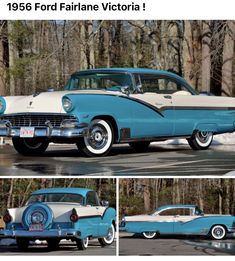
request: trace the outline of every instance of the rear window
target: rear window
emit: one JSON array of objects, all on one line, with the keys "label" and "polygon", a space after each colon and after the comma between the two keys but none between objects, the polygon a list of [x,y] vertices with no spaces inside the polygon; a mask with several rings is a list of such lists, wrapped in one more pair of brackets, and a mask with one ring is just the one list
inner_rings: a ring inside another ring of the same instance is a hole
[{"label": "rear window", "polygon": [[82,195],[78,194],[66,193],[50,193],[46,194],[43,194],[31,195],[29,199],[26,204],[27,205],[34,203],[41,202],[62,202],[67,203],[65,202],[77,203],[82,205],[84,203],[84,199]]}]

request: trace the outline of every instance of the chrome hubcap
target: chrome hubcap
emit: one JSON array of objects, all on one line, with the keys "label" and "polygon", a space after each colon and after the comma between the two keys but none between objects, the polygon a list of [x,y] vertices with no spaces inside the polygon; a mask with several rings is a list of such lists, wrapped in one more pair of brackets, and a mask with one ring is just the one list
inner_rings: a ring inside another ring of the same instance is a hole
[{"label": "chrome hubcap", "polygon": [[201,141],[199,142],[205,143],[211,138],[211,134],[213,133],[209,132],[198,132],[196,135],[199,140]]},{"label": "chrome hubcap", "polygon": [[100,126],[96,125],[95,127],[94,125],[90,131],[90,134],[88,138],[88,141],[91,147],[93,147],[95,149],[99,149],[103,148],[106,144],[108,139],[108,134],[106,130],[103,126]]},{"label": "chrome hubcap", "polygon": [[221,236],[223,233],[223,231],[221,229],[217,228],[218,229],[214,229],[216,230],[214,231],[217,236]]},{"label": "chrome hubcap", "polygon": [[109,228],[108,235],[106,237],[107,242],[108,241],[112,240],[113,236],[113,229],[111,228]]}]

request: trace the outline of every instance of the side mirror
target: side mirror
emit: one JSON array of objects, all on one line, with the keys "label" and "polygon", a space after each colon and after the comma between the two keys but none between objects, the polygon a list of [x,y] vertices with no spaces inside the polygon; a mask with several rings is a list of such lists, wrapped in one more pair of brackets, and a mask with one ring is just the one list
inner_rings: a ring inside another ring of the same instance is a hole
[{"label": "side mirror", "polygon": [[100,204],[101,202],[101,206],[108,207],[109,205],[109,201],[103,200],[101,200]]},{"label": "side mirror", "polygon": [[142,85],[140,84],[136,86],[136,89],[137,93],[143,93]]},{"label": "side mirror", "polygon": [[49,87],[47,91],[50,92],[54,92],[56,90],[52,87]]},{"label": "side mirror", "polygon": [[129,95],[130,93],[130,87],[128,86],[122,86],[121,88],[121,92],[124,94]]}]

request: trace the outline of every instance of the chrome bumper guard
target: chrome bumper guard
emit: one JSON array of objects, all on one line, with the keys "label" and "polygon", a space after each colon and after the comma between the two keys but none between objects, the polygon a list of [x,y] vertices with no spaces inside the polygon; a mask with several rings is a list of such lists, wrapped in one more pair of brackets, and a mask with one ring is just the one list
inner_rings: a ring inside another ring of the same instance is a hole
[{"label": "chrome bumper guard", "polygon": [[233,228],[229,228],[227,229],[229,233],[235,233],[235,227],[231,227]]},{"label": "chrome bumper guard", "polygon": [[50,238],[75,238],[79,238],[81,234],[81,232],[73,229],[53,229],[42,231],[37,231],[17,230],[8,230],[4,229],[6,230],[0,230],[0,239],[3,238],[12,238],[23,237],[39,239]]},{"label": "chrome bumper guard", "polygon": [[[88,131],[88,124],[84,123],[79,123],[76,121],[70,121],[66,120],[66,121],[62,123],[60,127],[53,127],[50,123],[49,121],[45,123],[45,127],[34,127],[34,137],[56,138],[70,138],[83,137],[87,135]],[[3,137],[20,137],[20,127],[13,127],[9,121],[0,121],[0,136]]]}]

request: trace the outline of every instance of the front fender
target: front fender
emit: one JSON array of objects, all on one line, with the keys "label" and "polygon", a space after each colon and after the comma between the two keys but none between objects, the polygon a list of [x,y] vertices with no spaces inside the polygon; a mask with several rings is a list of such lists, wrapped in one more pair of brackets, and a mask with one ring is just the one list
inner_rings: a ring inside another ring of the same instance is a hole
[{"label": "front fender", "polygon": [[124,99],[117,95],[88,94],[68,94],[61,99],[66,97],[70,99],[73,104],[73,107],[69,114],[72,114],[78,117],[79,122],[89,124],[93,118],[101,116],[106,117],[112,117],[115,121],[117,127],[118,137],[120,137],[120,129],[126,128],[133,129],[133,111],[131,103],[128,99]]}]

